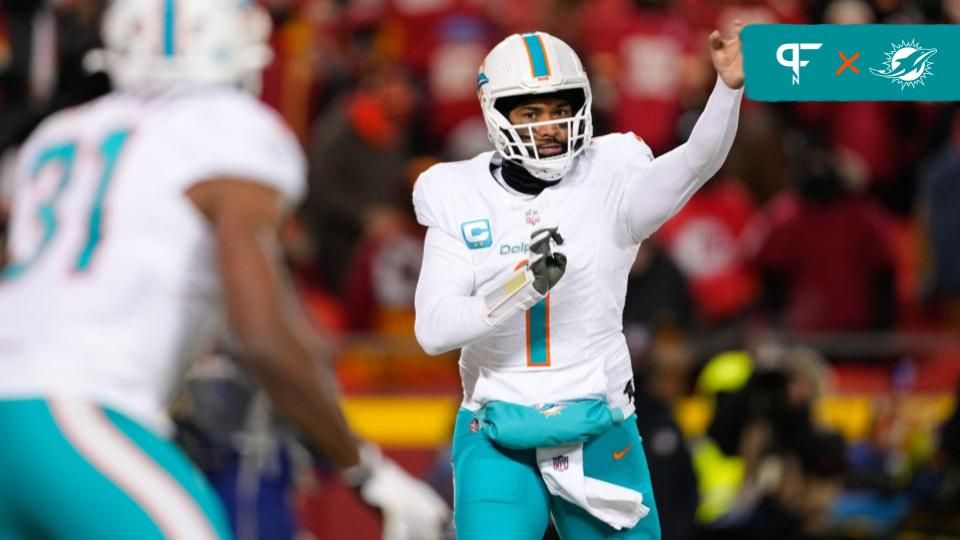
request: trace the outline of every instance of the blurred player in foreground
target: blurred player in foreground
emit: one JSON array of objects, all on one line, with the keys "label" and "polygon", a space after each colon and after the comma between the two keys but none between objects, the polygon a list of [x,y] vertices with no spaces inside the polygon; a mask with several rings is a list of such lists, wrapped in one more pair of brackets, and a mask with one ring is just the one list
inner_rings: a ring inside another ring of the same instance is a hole
[{"label": "blurred player in foreground", "polygon": [[590,85],[578,56],[567,44],[543,32],[509,36],[488,54],[478,76],[478,92],[490,137],[497,149],[467,161],[436,165],[418,178],[413,197],[419,222],[428,227],[416,300],[418,340],[429,354],[461,348],[460,368],[465,393],[453,440],[455,491],[454,517],[458,539],[532,540],[540,538],[551,515],[562,537],[579,540],[599,538],[660,538],[660,530],[648,470],[635,421],[631,364],[621,324],[627,277],[640,244],[671,216],[722,166],[736,133],[743,82],[739,21],[731,40],[715,32],[709,38],[712,61],[719,75],[714,90],[687,143],[655,159],[646,144],[631,133],[592,138]]},{"label": "blurred player in foreground", "polygon": [[103,33],[106,49],[92,60],[108,71],[118,91],[81,107],[58,114],[45,121],[23,146],[17,167],[8,262],[0,282],[0,475],[0,538],[140,539],[167,538],[194,540],[231,537],[220,505],[200,475],[171,441],[165,406],[189,362],[229,325],[242,345],[244,360],[274,403],[343,474],[365,502],[383,511],[385,538],[437,538],[448,510],[438,497],[371,446],[357,443],[338,406],[336,384],[320,343],[314,343],[286,285],[277,236],[280,223],[304,191],[305,162],[297,141],[277,116],[237,87],[269,62],[269,20],[257,9],[232,0],[126,0],[115,2],[105,15]]}]

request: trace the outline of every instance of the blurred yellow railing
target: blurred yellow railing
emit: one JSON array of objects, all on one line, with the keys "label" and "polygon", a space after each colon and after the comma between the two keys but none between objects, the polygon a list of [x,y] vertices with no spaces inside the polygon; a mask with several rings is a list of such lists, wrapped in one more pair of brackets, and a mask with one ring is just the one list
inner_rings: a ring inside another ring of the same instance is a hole
[{"label": "blurred yellow railing", "polygon": [[[350,423],[359,434],[385,446],[400,448],[435,448],[449,444],[455,416],[460,400],[458,395],[438,396],[350,396],[343,400],[344,409]],[[945,420],[952,410],[955,401],[950,394],[874,395],[829,395],[819,400],[814,409],[814,414],[817,421],[840,432],[847,440],[854,441],[869,437],[879,417],[894,417],[901,426],[916,432],[931,432]],[[707,399],[691,397],[678,402],[675,410],[678,422],[687,437],[695,437],[704,433],[712,414],[712,405]]]},{"label": "blurred yellow railing", "polygon": [[343,408],[351,427],[360,435],[382,445],[397,448],[438,448],[450,443],[454,421],[460,400],[459,396],[352,396],[343,399]]}]

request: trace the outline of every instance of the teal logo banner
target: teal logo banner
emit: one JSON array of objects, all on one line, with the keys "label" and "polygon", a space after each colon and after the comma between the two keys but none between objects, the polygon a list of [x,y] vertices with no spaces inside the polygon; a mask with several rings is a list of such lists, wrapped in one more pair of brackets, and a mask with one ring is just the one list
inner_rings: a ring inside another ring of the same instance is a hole
[{"label": "teal logo banner", "polygon": [[757,101],[960,101],[960,25],[749,25],[742,32],[746,96]]}]

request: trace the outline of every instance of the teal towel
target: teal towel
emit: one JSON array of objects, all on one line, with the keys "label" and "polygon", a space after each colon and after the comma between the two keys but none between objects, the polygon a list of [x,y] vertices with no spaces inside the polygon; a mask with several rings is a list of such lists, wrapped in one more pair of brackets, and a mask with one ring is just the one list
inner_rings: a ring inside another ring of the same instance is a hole
[{"label": "teal towel", "polygon": [[579,400],[574,401],[532,406],[521,405],[500,401],[493,401],[488,403],[477,413],[477,417],[485,434],[497,443],[505,447],[515,449],[525,449],[556,446],[584,442],[607,431],[614,425],[623,422],[623,412],[618,408],[611,408],[604,400]]}]

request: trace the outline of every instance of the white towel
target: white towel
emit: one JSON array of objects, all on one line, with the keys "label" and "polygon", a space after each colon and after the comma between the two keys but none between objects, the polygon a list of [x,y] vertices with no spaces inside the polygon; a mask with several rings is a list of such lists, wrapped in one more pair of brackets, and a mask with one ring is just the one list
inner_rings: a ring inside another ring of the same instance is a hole
[{"label": "white towel", "polygon": [[583,508],[592,515],[618,530],[632,528],[649,513],[649,508],[644,505],[642,494],[637,491],[585,476],[583,462],[583,444],[577,444],[536,449],[536,455],[541,474],[548,488],[549,492]]}]

